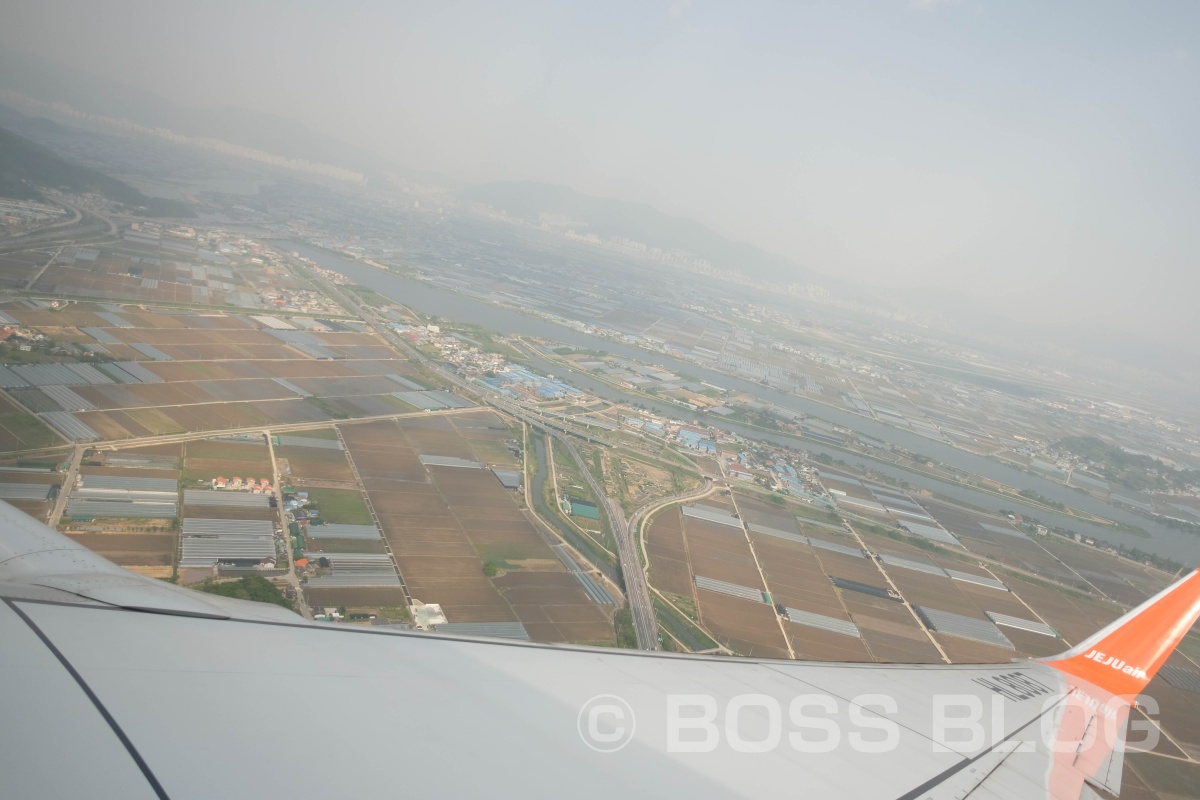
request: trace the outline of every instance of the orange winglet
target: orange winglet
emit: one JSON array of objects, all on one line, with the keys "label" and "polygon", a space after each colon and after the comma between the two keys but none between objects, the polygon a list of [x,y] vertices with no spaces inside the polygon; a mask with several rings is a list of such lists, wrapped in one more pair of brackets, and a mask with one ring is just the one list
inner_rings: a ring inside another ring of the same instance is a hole
[{"label": "orange winglet", "polygon": [[1142,691],[1200,616],[1200,569],[1191,573],[1067,652],[1040,661],[1067,674],[1080,678],[1115,695],[1132,698]]}]

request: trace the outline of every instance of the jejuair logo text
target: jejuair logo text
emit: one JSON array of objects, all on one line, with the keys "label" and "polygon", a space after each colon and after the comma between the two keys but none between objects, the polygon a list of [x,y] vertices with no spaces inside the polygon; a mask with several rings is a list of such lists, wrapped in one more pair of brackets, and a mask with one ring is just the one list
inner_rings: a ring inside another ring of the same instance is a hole
[{"label": "jejuair logo text", "polygon": [[1093,649],[1083,657],[1090,659],[1117,670],[1125,674],[1141,679],[1147,678],[1146,673],[1142,668],[1133,666],[1128,664],[1124,661],[1115,657]]}]

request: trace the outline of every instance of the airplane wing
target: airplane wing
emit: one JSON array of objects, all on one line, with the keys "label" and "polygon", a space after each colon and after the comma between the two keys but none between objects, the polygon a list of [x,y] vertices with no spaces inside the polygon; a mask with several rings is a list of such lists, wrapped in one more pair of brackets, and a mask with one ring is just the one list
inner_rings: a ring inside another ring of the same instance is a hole
[{"label": "airplane wing", "polygon": [[1195,572],[1058,659],[989,665],[828,664],[681,655],[518,643],[307,622],[283,609],[200,594],[128,573],[0,502],[0,798],[418,797],[763,797],[787,794],[843,798],[1077,798],[1120,789],[1123,740],[1133,700],[1200,614],[1200,574]]}]

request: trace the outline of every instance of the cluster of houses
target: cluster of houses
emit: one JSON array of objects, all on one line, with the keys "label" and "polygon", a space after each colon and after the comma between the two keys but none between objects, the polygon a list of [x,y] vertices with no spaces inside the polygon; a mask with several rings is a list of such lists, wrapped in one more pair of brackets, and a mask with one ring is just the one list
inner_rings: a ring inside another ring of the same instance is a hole
[{"label": "cluster of houses", "polygon": [[212,478],[211,483],[212,489],[221,489],[237,491],[248,491],[252,494],[272,494],[274,488],[269,478],[263,478],[259,481],[251,477],[244,480],[240,477],[235,476],[227,480],[224,476]]},{"label": "cluster of houses", "polygon": [[288,511],[293,512],[294,517],[298,520],[307,518],[308,512],[297,513],[307,504],[309,497],[308,492],[290,492],[285,489],[283,494],[284,508]]},{"label": "cluster of houses", "polygon": [[342,309],[319,293],[313,290],[283,286],[269,286],[261,289],[259,293],[265,307],[292,312],[335,314],[343,314]]}]

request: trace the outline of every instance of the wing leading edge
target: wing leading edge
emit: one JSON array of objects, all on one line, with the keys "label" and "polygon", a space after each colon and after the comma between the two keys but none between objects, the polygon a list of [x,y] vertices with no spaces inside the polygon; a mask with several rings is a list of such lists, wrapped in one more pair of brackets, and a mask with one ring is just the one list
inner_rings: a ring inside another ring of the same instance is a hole
[{"label": "wing leading edge", "polygon": [[[0,795],[76,796],[81,774],[92,797],[150,797],[262,796],[316,797],[409,794],[419,796],[659,796],[690,791],[702,796],[772,796],[788,792],[830,797],[927,798],[1075,798],[1119,786],[1122,744],[1133,698],[1200,614],[1200,578],[1190,575],[1060,658],[995,665],[863,665],[736,659],[538,645],[310,624],[300,619],[208,604],[209,598],[125,572],[75,547],[73,542],[6,507],[0,508],[0,631],[7,631],[0,656]],[[98,573],[122,579],[115,594],[104,578],[91,586]],[[1145,672],[1135,687],[1125,665]]]}]

